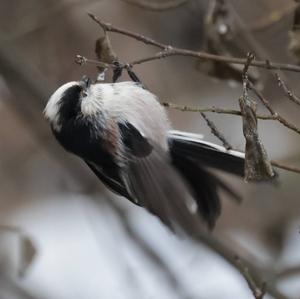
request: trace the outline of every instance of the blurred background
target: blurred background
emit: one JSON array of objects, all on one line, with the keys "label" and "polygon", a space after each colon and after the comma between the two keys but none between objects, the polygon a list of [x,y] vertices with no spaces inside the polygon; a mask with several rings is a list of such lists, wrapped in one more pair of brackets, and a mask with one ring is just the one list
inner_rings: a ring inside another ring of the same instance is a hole
[{"label": "blurred background", "polygon": [[[203,50],[222,55],[245,58],[247,51],[255,52],[257,58],[286,63],[297,63],[298,59],[289,45],[297,40],[291,31],[296,3],[292,0],[239,0],[217,1],[221,7],[219,11],[211,5],[215,1],[193,0],[182,1],[160,0],[43,0],[1,0],[0,5],[0,262],[0,298],[95,299],[170,298],[249,299],[254,297],[242,275],[208,244],[198,244],[171,234],[154,216],[107,191],[81,161],[67,153],[56,143],[42,114],[46,101],[54,90],[63,83],[81,78],[84,74],[96,79],[97,69],[92,65],[79,66],[73,62],[76,54],[95,59],[95,40],[103,35],[102,30],[87,16],[87,12],[92,12],[104,21],[145,35],[165,44],[195,50]],[[220,175],[242,194],[243,202],[238,205],[222,196],[223,212],[210,238],[222,243],[234,253],[248,260],[265,282],[277,290],[273,298],[300,298],[300,232],[299,174],[278,170],[280,183],[276,188],[270,184],[248,184],[237,178]],[[240,69],[206,62],[187,57],[173,57],[136,66],[134,70],[145,85],[162,100],[185,105],[238,109],[238,99],[241,94]],[[270,158],[295,166],[300,165],[300,136],[273,121],[259,121],[259,133]],[[257,86],[269,100],[274,108],[296,125],[300,125],[300,108],[286,99],[283,92],[270,72],[251,68],[251,75]],[[110,37],[113,48],[122,63],[155,54],[156,49],[112,32]],[[170,110],[169,114],[174,128],[204,134],[206,140],[219,143],[199,114]],[[241,117],[208,114],[232,145],[239,150],[244,149]],[[279,72],[280,76],[296,94],[300,94],[299,73]],[[124,74],[120,80],[129,80]],[[266,113],[263,107],[258,106],[261,112]]]}]

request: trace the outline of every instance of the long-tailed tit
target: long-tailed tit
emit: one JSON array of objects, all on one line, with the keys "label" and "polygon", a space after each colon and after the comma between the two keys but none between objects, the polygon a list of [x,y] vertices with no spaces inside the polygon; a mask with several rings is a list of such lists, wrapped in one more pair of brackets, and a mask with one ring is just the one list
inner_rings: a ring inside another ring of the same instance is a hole
[{"label": "long-tailed tit", "polygon": [[157,216],[169,227],[173,230],[179,228],[189,234],[195,233],[204,222],[211,229],[220,213],[221,208],[218,190],[223,189],[231,195],[236,196],[227,185],[205,168],[211,167],[242,176],[244,171],[244,155],[235,151],[227,151],[223,147],[203,141],[200,135],[193,134],[172,130],[164,108],[159,103],[155,95],[133,82],[126,82],[110,84],[98,83],[92,85],[89,79],[76,82],[69,82],[58,88],[50,98],[44,112],[46,117],[50,122],[53,133],[60,144],[68,151],[82,158],[101,181],[113,191],[136,204],[144,207]]}]

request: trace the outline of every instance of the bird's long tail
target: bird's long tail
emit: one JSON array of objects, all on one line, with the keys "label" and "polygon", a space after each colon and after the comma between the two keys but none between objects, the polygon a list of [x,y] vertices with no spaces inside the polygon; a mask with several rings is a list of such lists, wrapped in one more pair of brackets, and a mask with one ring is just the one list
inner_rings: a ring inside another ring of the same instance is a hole
[{"label": "bird's long tail", "polygon": [[223,147],[204,141],[201,135],[192,134],[179,131],[170,131],[169,136],[170,152],[173,165],[179,172],[189,185],[198,205],[198,211],[211,229],[214,225],[220,213],[221,207],[218,190],[221,189],[230,194],[233,199],[240,200],[239,195],[235,192],[220,179],[209,171],[208,172],[207,167],[213,168],[228,172],[236,175],[243,176],[244,172],[244,154],[236,151],[228,151]]},{"label": "bird's long tail", "polygon": [[239,152],[231,150],[227,150],[223,147],[203,140],[201,135],[172,130],[173,131],[169,131],[169,138],[171,154],[175,154],[179,156],[187,157],[205,166],[213,168],[227,172],[243,177],[244,175],[244,153]]}]

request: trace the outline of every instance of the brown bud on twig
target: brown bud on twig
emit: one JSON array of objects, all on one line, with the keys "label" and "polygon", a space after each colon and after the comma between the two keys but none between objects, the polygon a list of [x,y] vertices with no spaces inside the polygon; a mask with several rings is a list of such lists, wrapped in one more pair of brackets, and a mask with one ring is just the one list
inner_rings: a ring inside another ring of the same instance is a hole
[{"label": "brown bud on twig", "polygon": [[88,60],[84,57],[80,55],[76,55],[75,59],[75,63],[80,65],[80,66],[84,65],[87,61]]},{"label": "brown bud on twig", "polygon": [[118,60],[117,56],[114,51],[113,52],[112,46],[107,34],[106,35],[96,40],[95,51],[96,54],[98,59],[103,62],[108,63],[112,63]]},{"label": "brown bud on twig", "polygon": [[[110,64],[114,63],[118,61],[118,58],[116,54],[113,50],[112,47],[108,34],[105,33],[105,35],[96,40],[95,48],[95,52],[97,57],[99,61],[109,64]],[[104,68],[100,66],[98,68],[100,73],[104,71]]]}]

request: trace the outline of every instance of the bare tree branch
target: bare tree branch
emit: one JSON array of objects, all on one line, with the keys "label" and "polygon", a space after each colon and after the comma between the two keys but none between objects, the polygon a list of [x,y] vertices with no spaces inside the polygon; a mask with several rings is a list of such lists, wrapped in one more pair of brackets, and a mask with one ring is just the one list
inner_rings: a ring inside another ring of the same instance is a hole
[{"label": "bare tree branch", "polygon": [[242,273],[249,287],[252,292],[254,297],[257,299],[263,299],[264,296],[266,292],[266,284],[267,283],[263,282],[261,287],[259,287],[258,288],[257,283],[251,274],[248,268],[242,262],[238,256],[236,256],[236,261],[240,268],[240,270]]},{"label": "bare tree branch", "polygon": [[274,75],[277,80],[279,87],[281,87],[283,90],[287,98],[293,102],[298,105],[300,105],[300,101],[299,97],[298,97],[292,93],[292,92],[287,86],[285,82],[280,78],[279,74],[275,73]]},{"label": "bare tree branch", "polygon": [[289,277],[292,276],[299,275],[300,271],[300,265],[298,264],[299,265],[292,266],[288,268],[286,268],[282,270],[277,272],[276,276],[276,280],[284,279]]},{"label": "bare tree branch", "polygon": [[[277,288],[272,279],[269,281],[270,276],[272,278],[272,274],[264,269],[260,265],[256,265],[252,262],[247,260],[239,257],[237,261],[237,255],[226,245],[222,242],[218,240],[212,235],[203,232],[199,233],[198,240],[199,241],[204,244],[222,257],[231,265],[240,272],[241,275],[247,280],[251,272],[251,278],[255,281],[255,285],[260,284],[265,286],[262,290],[267,292],[273,297],[279,299],[288,299],[288,297],[281,293]],[[245,277],[245,267],[247,268],[248,273]]]},{"label": "bare tree branch", "polygon": [[271,159],[271,164],[276,167],[279,168],[289,171],[293,172],[298,173],[300,174],[300,168],[298,167],[293,166],[284,164],[280,162],[272,160]]},{"label": "bare tree branch", "polygon": [[282,116],[277,112],[276,112],[267,99],[263,96],[261,92],[257,90],[253,84],[249,83],[251,89],[258,98],[269,111],[271,114],[273,116],[283,125],[288,128],[297,133],[300,134],[300,128],[296,126],[290,122],[285,118]]},{"label": "bare tree branch", "polygon": [[[170,46],[156,41],[150,38],[134,32],[113,26],[112,24],[104,22],[99,19],[94,15],[90,13],[87,14],[104,30],[117,33],[133,38],[146,44],[152,45],[163,50],[157,53],[153,56],[148,57],[133,61],[129,64],[133,66],[139,64],[168,57],[173,56],[186,56],[209,60],[212,60],[232,64],[236,64],[245,65],[247,60],[242,58],[233,58],[220,55],[216,55],[204,52],[200,52],[183,49]],[[265,61],[253,60],[250,65],[262,68],[269,69],[285,70],[287,71],[300,72],[300,66],[291,64],[279,63]]]},{"label": "bare tree branch", "polygon": [[131,37],[146,44],[149,44],[157,47],[163,49],[167,48],[166,47],[165,45],[145,36],[120,28],[114,26],[109,23],[107,23],[103,22],[96,17],[96,16],[91,13],[88,13],[88,14],[91,18],[93,20],[98,24],[99,24],[102,29],[109,32],[113,32],[121,34],[127,36]]},{"label": "bare tree branch", "polygon": [[[242,116],[241,111],[232,109],[222,108],[216,107],[214,106],[201,108],[203,107],[195,107],[184,105],[177,104],[169,102],[163,102],[162,104],[163,106],[171,109],[178,110],[183,112],[187,111],[188,112],[210,112],[214,113],[231,115],[236,116]],[[257,114],[257,118],[263,120],[277,120],[277,116],[270,115],[264,114]]]},{"label": "bare tree branch", "polygon": [[[300,134],[300,128],[299,128],[293,124],[288,121],[274,110],[271,106],[267,99],[265,99],[263,95],[250,83],[251,87],[251,89],[255,94],[263,103],[268,109],[270,111],[271,115],[260,114],[256,114],[256,118],[263,120],[276,120],[283,124],[283,125],[299,134]],[[163,102],[162,105],[168,108],[169,108],[182,111],[197,112],[211,112],[215,113],[233,115],[237,116],[241,116],[241,112],[239,110],[220,108],[214,106],[210,107],[200,108],[202,107],[194,107],[183,105],[176,104],[169,102]]]}]

